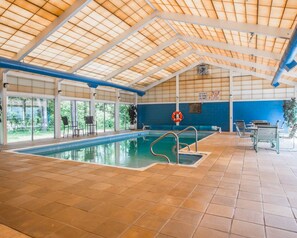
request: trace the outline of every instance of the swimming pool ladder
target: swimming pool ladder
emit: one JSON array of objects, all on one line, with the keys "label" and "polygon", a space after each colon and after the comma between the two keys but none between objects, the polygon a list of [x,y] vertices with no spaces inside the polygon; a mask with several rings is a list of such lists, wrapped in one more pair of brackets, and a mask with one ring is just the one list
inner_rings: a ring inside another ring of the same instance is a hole
[{"label": "swimming pool ladder", "polygon": [[189,129],[193,129],[195,132],[195,149],[197,153],[198,151],[198,133],[197,129],[193,126],[188,126],[188,127],[177,133],[177,135],[179,135],[189,130]]},{"label": "swimming pool ladder", "polygon": [[195,133],[195,149],[197,153],[198,151],[198,133],[197,129],[193,126],[190,126],[177,133],[170,131],[164,134],[151,143],[150,148],[151,153],[155,156],[159,156],[164,158],[166,159],[168,163],[170,163],[170,159],[164,154],[159,154],[154,152],[153,147],[155,144],[161,140],[169,135],[173,135],[175,137],[176,143],[176,151],[177,149],[176,156],[176,163],[179,164],[179,148],[180,144],[183,144],[187,146],[190,151],[190,148],[188,144],[179,142],[179,135],[190,129],[194,129]]}]

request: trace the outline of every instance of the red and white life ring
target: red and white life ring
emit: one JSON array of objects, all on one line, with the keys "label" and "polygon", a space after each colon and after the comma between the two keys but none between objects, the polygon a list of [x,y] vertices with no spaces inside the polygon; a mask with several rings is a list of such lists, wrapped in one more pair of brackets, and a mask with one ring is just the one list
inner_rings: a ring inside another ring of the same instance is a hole
[{"label": "red and white life ring", "polygon": [[174,122],[181,122],[183,119],[184,118],[182,112],[178,111],[176,111],[172,113],[172,117],[171,117]]}]

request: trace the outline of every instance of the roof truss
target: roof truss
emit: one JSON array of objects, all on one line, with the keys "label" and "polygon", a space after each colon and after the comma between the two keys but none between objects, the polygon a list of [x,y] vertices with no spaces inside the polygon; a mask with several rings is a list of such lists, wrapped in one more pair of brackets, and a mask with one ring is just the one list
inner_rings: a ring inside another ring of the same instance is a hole
[{"label": "roof truss", "polygon": [[[166,12],[159,12],[149,0],[145,0],[155,11],[150,15],[140,21],[123,33],[118,36],[95,52],[90,55],[72,67],[68,72],[74,72],[81,68],[125,40],[134,33],[139,31],[158,18],[163,20],[176,32],[171,23],[176,22],[205,26],[233,31],[251,33],[278,38],[289,39],[292,34],[292,30],[288,29],[261,25],[257,24],[251,24],[232,21],[222,20],[211,18],[196,16],[188,14],[182,14]],[[253,48],[241,46],[194,37],[178,35],[174,37],[125,65],[119,69],[112,72],[102,79],[107,81],[113,78],[149,57],[157,53],[180,39],[187,43],[193,43],[206,46],[213,47],[224,50],[228,50],[248,55],[252,55],[276,60],[281,60],[281,55],[272,52],[260,50]],[[21,60],[37,47],[53,33],[66,23],[72,17],[93,0],[77,0],[61,15],[55,20],[42,32],[32,41],[21,50],[15,57],[16,60]],[[275,72],[276,68],[269,66],[239,59],[211,53],[207,52],[193,51],[189,51],[177,57],[137,78],[128,85],[130,86],[139,82],[178,61],[184,56],[188,54],[195,53],[200,56],[212,57],[213,58],[262,70]],[[271,79],[271,76],[252,71],[244,70],[258,77]],[[285,72],[285,75],[296,78],[296,72]],[[289,80],[282,79],[282,82],[291,85],[296,85],[296,83]],[[152,83],[153,87],[165,81],[166,77],[158,82]],[[188,70],[193,64],[185,68]],[[179,71],[170,75],[174,75],[182,70]],[[150,85],[144,89],[152,86]]]},{"label": "roof truss", "polygon": [[105,77],[104,78],[103,80],[107,81],[114,77],[115,77],[124,71],[130,68],[155,54],[169,46],[175,43],[179,38],[180,37],[176,36],[170,39],[171,40],[166,41],[153,49],[154,50],[149,51],[146,53],[140,56],[134,60],[128,63],[119,69],[112,72]]},{"label": "roof truss", "polygon": [[148,16],[137,23],[122,34],[118,36],[113,40],[102,47],[97,51],[96,51],[74,66],[72,68],[69,72],[73,73],[98,57],[126,39],[131,35],[136,32],[142,29],[150,23],[155,20],[156,16],[157,16],[157,12],[154,12],[154,13]]},{"label": "roof truss", "polygon": [[[101,55],[126,39],[131,35],[147,26],[151,22],[157,17],[166,21],[170,20],[175,21],[201,25],[225,29],[233,31],[246,32],[250,33],[253,32],[259,34],[287,39],[291,36],[291,30],[287,29],[253,24],[241,23],[230,21],[226,21],[215,19],[190,15],[165,12],[154,11],[154,13],[143,19],[139,22],[130,28],[129,30],[115,38],[115,39],[104,46],[97,51],[90,55],[80,62],[71,68],[70,72],[74,72],[81,68]],[[225,43],[215,42],[199,39],[192,37],[182,37],[187,42],[192,42],[201,44],[215,47],[219,48],[226,47],[233,50],[244,53],[253,54],[256,56],[260,56],[279,60],[281,56],[270,52],[262,51],[246,47],[237,46],[233,46]]]},{"label": "roof truss", "polygon": [[249,55],[253,55],[258,57],[262,57],[276,60],[280,60],[282,55],[271,52],[255,49],[255,48],[240,46],[226,43],[214,41],[202,39],[196,37],[186,36],[181,36],[180,38],[185,41],[191,43],[218,48],[218,49],[234,51],[240,53]]},{"label": "roof truss", "polygon": [[158,12],[158,17],[162,19],[193,24],[206,26],[234,31],[252,33],[252,32],[261,35],[270,36],[274,37],[279,38],[289,39],[292,33],[292,30],[283,28],[274,27],[255,24],[242,23],[231,21],[222,20],[216,19],[197,16],[186,14],[182,14],[166,12]]},{"label": "roof truss", "polygon": [[[143,91],[146,91],[176,76],[177,75],[182,73],[193,68],[201,63],[205,63],[219,67],[224,68],[243,73],[268,80],[272,81],[273,77],[268,75],[255,72],[250,70],[246,70],[226,65],[221,65],[213,62],[207,61],[202,61],[202,60],[198,62],[200,63],[195,63],[164,78],[158,81],[151,84],[143,89]],[[226,61],[237,64],[241,64],[243,62],[236,59],[231,58],[227,57],[223,57],[225,58],[221,58],[221,60]],[[293,82],[289,80],[283,79],[281,79],[281,82],[288,85],[293,86],[297,86],[297,82]],[[218,55],[214,56],[213,55],[214,54],[208,53],[213,56],[207,55],[204,56],[210,57],[217,58]],[[196,55],[202,56],[200,51],[198,55],[196,51]],[[255,64],[255,66],[257,65],[259,64]]]},{"label": "roof truss", "polygon": [[[273,67],[261,64],[243,60],[235,58],[225,56],[211,53],[207,52],[203,52],[196,50],[196,54],[200,56],[203,56],[215,58],[221,60],[227,61],[231,63],[244,65],[245,66],[254,68],[266,71],[270,71],[275,72],[277,69],[277,67]],[[284,75],[291,76],[292,76],[292,72],[284,72]],[[295,76],[296,78],[296,75]]]},{"label": "roof truss", "polygon": [[127,86],[131,86],[143,80],[148,77],[149,77],[154,74],[162,70],[179,61],[187,57],[193,53],[195,52],[192,50],[190,50],[186,52],[173,59],[158,67],[150,71],[142,76],[139,77],[127,85]]},{"label": "roof truss", "polygon": [[146,91],[160,84],[165,82],[174,77],[189,70],[202,63],[202,61],[198,61],[198,62],[192,64],[188,66],[187,67],[180,70],[162,79],[151,84],[143,89],[141,90]]},{"label": "roof truss", "polygon": [[[226,69],[227,69],[241,73],[254,76],[260,78],[265,79],[269,81],[271,81],[273,78],[273,76],[269,76],[264,74],[262,74],[255,72],[234,67],[228,65],[215,63],[216,62],[204,61],[206,63],[210,65],[217,66],[215,67],[220,67]],[[283,79],[280,80],[280,81],[285,84],[292,86],[297,86],[297,83],[289,80]]]}]

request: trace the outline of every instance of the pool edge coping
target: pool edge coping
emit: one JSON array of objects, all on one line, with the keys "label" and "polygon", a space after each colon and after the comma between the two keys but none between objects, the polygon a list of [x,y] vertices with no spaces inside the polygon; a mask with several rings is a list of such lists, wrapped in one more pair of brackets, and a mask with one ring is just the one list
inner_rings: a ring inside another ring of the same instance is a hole
[{"label": "pool edge coping", "polygon": [[[16,150],[26,149],[26,147],[24,148],[20,148],[8,150],[4,150],[3,152],[8,152],[21,155],[30,155],[34,157],[43,157],[43,158],[59,160],[65,162],[73,162],[92,165],[101,166],[103,166],[121,169],[126,169],[136,171],[144,171],[156,165],[162,165],[179,166],[189,168],[197,168],[199,164],[207,158],[211,153],[212,152],[203,151],[199,151],[198,149],[197,155],[202,155],[201,159],[200,159],[193,164],[189,165],[172,163],[165,163],[159,162],[153,163],[147,166],[139,168],[135,168],[119,166],[114,165],[100,164],[89,162],[78,161],[72,160],[64,160],[60,158],[51,157],[47,156],[40,155],[30,154],[19,152]],[[50,146],[54,144],[63,144],[72,143],[68,141],[68,142],[55,143],[42,145],[31,146],[30,148],[37,148],[41,147]],[[91,138],[87,138],[80,140],[75,140],[71,142],[73,142],[89,140],[96,140],[94,139],[99,138],[101,137],[93,137]],[[198,143],[214,135],[219,133],[220,132],[215,132],[211,134],[198,141]],[[132,134],[142,133],[147,134],[143,132],[150,132],[150,130],[145,130],[147,131],[136,131],[131,133],[127,132],[127,133]],[[125,133],[118,133],[120,134],[103,136],[100,138],[105,137],[103,138],[110,137],[127,134]],[[187,154],[186,151],[182,151],[186,148],[183,148],[178,151],[183,152],[183,154]],[[195,142],[191,144],[190,145],[190,146],[194,144]],[[206,131],[209,132],[211,131]]]}]

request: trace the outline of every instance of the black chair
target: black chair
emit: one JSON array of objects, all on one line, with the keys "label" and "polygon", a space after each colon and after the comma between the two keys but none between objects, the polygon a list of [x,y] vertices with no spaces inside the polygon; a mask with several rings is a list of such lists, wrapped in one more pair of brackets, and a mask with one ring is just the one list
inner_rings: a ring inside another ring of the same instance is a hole
[{"label": "black chair", "polygon": [[96,133],[97,136],[97,124],[94,120],[94,117],[92,116],[85,116],[85,127],[87,135],[94,134]]},{"label": "black chair", "polygon": [[65,132],[67,129],[67,138],[69,134],[69,129],[70,127],[72,131],[72,135],[74,132],[78,127],[77,122],[71,122],[70,124],[67,116],[61,116],[61,119],[63,123],[63,139],[65,136]]}]

